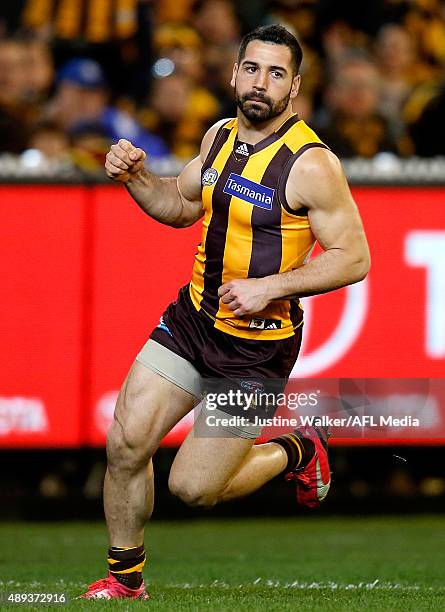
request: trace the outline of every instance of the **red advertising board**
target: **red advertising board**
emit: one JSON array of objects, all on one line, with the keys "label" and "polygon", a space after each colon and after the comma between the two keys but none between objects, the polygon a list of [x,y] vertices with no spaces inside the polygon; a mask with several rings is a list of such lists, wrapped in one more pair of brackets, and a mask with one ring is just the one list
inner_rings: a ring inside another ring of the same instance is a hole
[{"label": "red advertising board", "polygon": [[85,213],[87,204],[84,188],[48,187],[5,187],[1,187],[2,237],[0,244],[1,279],[0,288],[1,317],[0,324],[1,366],[0,371],[0,446],[15,447],[71,447],[81,444],[80,409],[85,382],[82,369],[83,342],[85,247]]},{"label": "red advertising board", "polygon": [[372,265],[369,275],[363,282],[338,291],[305,300],[305,335],[303,349],[294,373],[299,376],[350,377],[445,377],[445,276],[443,272],[445,264],[445,189],[373,188],[354,189],[354,194],[364,223],[371,251]]},{"label": "red advertising board", "polygon": [[[1,320],[2,361],[7,362],[0,374],[0,446],[102,445],[112,414],[116,393],[137,351],[145,341],[166,305],[174,298],[179,287],[188,281],[196,246],[200,238],[200,225],[180,231],[159,225],[143,214],[121,187],[1,187],[5,239],[2,244],[2,300],[5,315]],[[372,270],[364,282],[333,293],[306,299],[304,344],[293,376],[316,378],[445,378],[445,188],[358,188],[353,191],[365,224],[372,255]],[[43,405],[47,425],[32,430],[23,415],[41,414]],[[191,417],[164,440],[171,444],[178,444],[191,423]],[[436,439],[445,436],[445,406],[439,397],[439,419]],[[36,401],[34,407],[25,402]]]},{"label": "red advertising board", "polygon": [[175,298],[179,287],[188,282],[194,254],[199,240],[199,226],[174,230],[153,221],[142,212],[124,190],[112,186],[96,190],[94,203],[96,236],[92,253],[92,264],[91,355],[91,381],[90,410],[84,425],[87,439],[90,444],[103,444],[104,434],[110,423],[118,390],[136,354],[148,338],[149,334],[156,325],[166,305]]}]

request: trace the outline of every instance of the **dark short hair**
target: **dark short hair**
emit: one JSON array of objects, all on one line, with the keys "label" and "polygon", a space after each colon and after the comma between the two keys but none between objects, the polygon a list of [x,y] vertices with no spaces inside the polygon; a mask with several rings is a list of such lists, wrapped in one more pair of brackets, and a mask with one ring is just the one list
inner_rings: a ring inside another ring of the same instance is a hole
[{"label": "dark short hair", "polygon": [[262,26],[255,29],[245,35],[241,41],[238,56],[238,65],[244,59],[247,46],[250,42],[257,40],[263,42],[287,46],[291,52],[293,64],[294,74],[298,74],[303,57],[303,51],[296,37],[283,26],[275,25]]}]

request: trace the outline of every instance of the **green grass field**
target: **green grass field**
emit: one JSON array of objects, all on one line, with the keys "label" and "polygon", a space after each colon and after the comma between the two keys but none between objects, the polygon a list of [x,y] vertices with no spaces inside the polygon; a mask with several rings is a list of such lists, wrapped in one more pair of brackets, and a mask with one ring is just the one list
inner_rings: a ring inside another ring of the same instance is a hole
[{"label": "green grass field", "polygon": [[[188,610],[273,611],[349,611],[386,610],[405,612],[411,610],[445,610],[445,516],[417,516],[411,517],[349,518],[301,517],[293,519],[218,520],[171,522],[153,522],[148,529],[146,541],[149,554],[145,575],[153,599],[147,602],[112,601],[72,601],[92,581],[105,576],[106,531],[103,524],[79,523],[47,524],[12,523],[0,525],[0,610],[87,609],[114,609],[131,610],[146,607],[158,611]],[[63,606],[8,604],[5,593],[66,593],[71,601]]]}]

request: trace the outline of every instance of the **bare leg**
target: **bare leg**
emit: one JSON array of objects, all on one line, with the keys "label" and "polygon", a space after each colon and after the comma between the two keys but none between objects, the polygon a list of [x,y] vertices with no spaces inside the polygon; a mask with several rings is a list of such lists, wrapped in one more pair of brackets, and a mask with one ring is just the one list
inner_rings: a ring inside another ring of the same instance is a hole
[{"label": "bare leg", "polygon": [[186,414],[192,409],[196,402],[194,397],[137,362],[135,362],[120,392],[116,407],[115,418],[107,437],[107,452],[108,466],[104,487],[104,503],[110,546],[126,547],[139,546],[143,543],[144,527],[152,512],[154,495],[152,457],[164,435]]},{"label": "bare leg", "polygon": [[267,482],[282,472],[286,467],[288,460],[286,453],[283,447],[276,443],[272,442],[259,445],[253,446],[236,472],[229,481],[218,497],[218,501],[225,501],[250,494],[262,486]]},{"label": "bare leg", "polygon": [[253,446],[255,440],[235,437],[227,438],[219,438],[199,437],[196,433],[199,428],[199,420],[194,428],[189,434],[178,452],[170,472],[169,485],[171,492],[190,505],[199,506],[212,506],[219,502],[246,495],[254,491],[285,469],[287,462],[287,457],[283,448],[275,443]]}]

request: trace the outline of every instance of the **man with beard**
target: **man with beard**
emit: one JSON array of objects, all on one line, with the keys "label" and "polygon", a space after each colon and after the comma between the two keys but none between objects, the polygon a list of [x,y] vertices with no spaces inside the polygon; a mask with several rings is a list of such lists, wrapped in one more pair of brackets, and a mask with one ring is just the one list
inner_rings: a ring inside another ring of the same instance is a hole
[{"label": "man with beard", "polygon": [[[208,403],[208,392],[193,428],[176,455],[169,478],[169,490],[191,506],[207,506],[249,494],[282,472],[295,483],[297,502],[308,507],[317,507],[327,494],[330,483],[326,431],[306,426],[254,447],[261,428],[256,422],[255,410],[246,410],[249,400],[225,401],[239,391],[264,389],[272,380],[283,382],[289,377],[300,348],[302,321],[299,297],[327,292],[364,279],[369,269],[369,253],[359,215],[337,158],[292,111],[291,102],[298,94],[302,51],[295,37],[282,27],[273,25],[256,29],[243,38],[231,81],[238,106],[237,117],[217,123],[203,138],[200,156],[190,162],[177,178],[158,178],[144,168],[145,152],[123,139],[111,147],[106,163],[107,176],[124,184],[133,198],[150,217],[175,228],[189,226],[204,216],[201,242],[196,253],[191,282],[180,290],[178,300],[169,305],[134,363],[121,390],[107,441],[108,468],[104,488],[104,502],[110,542],[108,577],[91,584],[84,598],[148,598],[141,575],[145,561],[144,528],[153,508],[153,471],[151,458],[167,432],[198,404],[203,393],[218,379],[226,394],[213,394],[214,404]],[[306,262],[316,239],[324,252]],[[273,403],[264,412],[273,415]]]}]

